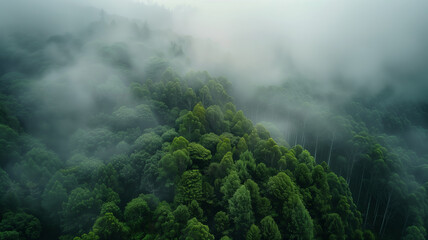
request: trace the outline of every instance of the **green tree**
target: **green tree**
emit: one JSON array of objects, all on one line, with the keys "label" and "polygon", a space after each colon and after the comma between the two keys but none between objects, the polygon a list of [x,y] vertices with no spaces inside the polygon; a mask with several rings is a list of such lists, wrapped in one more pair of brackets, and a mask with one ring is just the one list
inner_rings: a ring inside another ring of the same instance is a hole
[{"label": "green tree", "polygon": [[173,239],[177,236],[178,232],[178,228],[179,226],[175,219],[175,218],[168,203],[166,202],[161,202],[157,207],[152,218],[156,220],[155,225],[156,231],[161,234],[162,238],[165,239]]},{"label": "green tree", "polygon": [[[421,240],[426,239],[425,236],[426,235],[425,228],[424,230],[423,227],[418,228],[417,226],[410,226],[406,228],[406,234],[403,239],[404,240]],[[420,228],[422,228],[423,230],[421,232]]]},{"label": "green tree", "polygon": [[204,212],[202,208],[201,208],[199,204],[196,200],[192,200],[188,206],[189,212],[191,216],[196,218],[200,221],[206,220],[204,218]]},{"label": "green tree", "polygon": [[4,232],[0,232],[0,239],[5,240],[20,240],[20,236],[19,232],[15,231],[2,231]]},{"label": "green tree", "polygon": [[88,231],[96,219],[98,214],[99,214],[102,201],[96,197],[95,193],[91,192],[89,189],[85,188],[78,187],[71,191],[67,201],[63,204],[62,219],[62,228],[64,232],[69,233],[73,233],[82,230],[86,232]]},{"label": "green tree", "polygon": [[300,163],[295,170],[295,174],[294,175],[296,179],[296,182],[300,187],[305,188],[309,187],[312,183],[312,176],[307,164],[303,163]]},{"label": "green tree", "polygon": [[59,216],[60,218],[59,212],[61,211],[63,202],[67,201],[67,191],[59,181],[55,181],[53,185],[49,186],[49,184],[45,189],[42,195],[42,200],[41,204],[45,211],[50,212],[50,217],[59,221]]},{"label": "green tree", "polygon": [[213,132],[217,134],[221,134],[224,132],[228,132],[229,130],[229,126],[225,120],[224,119],[224,115],[221,109],[218,105],[212,105],[207,108],[206,113],[206,118],[208,123],[209,129]]},{"label": "green tree", "polygon": [[101,207],[100,215],[102,216],[106,214],[107,213],[112,213],[116,218],[121,219],[122,219],[122,213],[120,209],[116,203],[114,202],[105,202]]},{"label": "green tree", "polygon": [[268,185],[268,192],[274,202],[274,206],[280,206],[277,204],[281,204],[281,208],[283,202],[288,200],[289,197],[295,194],[296,194],[296,189],[295,185],[292,181],[288,175],[283,172],[281,172],[274,176],[269,178]]},{"label": "green tree", "polygon": [[205,129],[204,125],[200,121],[198,117],[194,115],[194,113],[189,111],[188,113],[177,119],[176,124],[179,128],[178,133],[188,139],[192,141],[197,141],[200,139],[201,135],[205,133]]},{"label": "green tree", "polygon": [[262,240],[281,240],[281,234],[276,223],[272,217],[271,216],[267,216],[263,218],[260,223],[260,227],[262,238]]},{"label": "green tree", "polygon": [[231,152],[232,150],[231,143],[229,138],[224,138],[217,144],[216,153],[214,159],[215,160],[221,160],[227,152]]},{"label": "green tree", "polygon": [[237,189],[232,198],[228,200],[230,216],[235,226],[235,235],[240,236],[244,236],[254,221],[251,203],[250,193],[243,184]]},{"label": "green tree", "polygon": [[338,239],[345,239],[345,235],[344,226],[342,221],[340,217],[337,213],[331,213],[325,216],[324,228],[324,231],[329,234],[329,238]]},{"label": "green tree", "polygon": [[197,99],[196,95],[192,88],[187,88],[185,92],[184,93],[184,97],[186,109],[191,110],[195,103],[196,103]]},{"label": "green tree", "polygon": [[177,186],[177,191],[175,198],[178,203],[184,204],[188,204],[193,200],[199,201],[202,200],[203,193],[202,190],[202,176],[199,170],[188,170],[182,174],[181,178]]},{"label": "green tree", "polygon": [[132,231],[136,232],[144,230],[144,228],[151,220],[152,214],[147,202],[143,199],[140,197],[132,199],[127,205],[126,205],[124,213],[124,217],[126,221],[126,222],[130,227]]},{"label": "green tree", "polygon": [[257,225],[252,224],[250,228],[247,233],[246,238],[246,240],[260,240],[261,238],[261,232],[259,228],[258,229]]},{"label": "green tree", "polygon": [[237,171],[231,171],[229,175],[225,177],[224,182],[220,189],[220,192],[224,194],[224,200],[226,200],[226,202],[233,196],[237,189],[241,186],[241,182],[237,173],[235,172]]},{"label": "green tree", "polygon": [[198,118],[200,123],[206,128],[208,124],[206,118],[206,111],[204,107],[200,101],[199,103],[194,106],[193,111],[192,111],[194,115]]},{"label": "green tree", "polygon": [[19,239],[39,239],[42,229],[40,221],[35,217],[31,215],[24,212],[7,212],[2,215],[2,219],[0,223],[0,232],[2,232],[1,236],[5,236],[12,239],[16,236],[16,232],[19,233]]},{"label": "green tree", "polygon": [[220,211],[216,213],[214,217],[214,224],[215,230],[218,236],[225,235],[227,235],[229,232],[230,226],[230,222],[229,217],[226,212]]},{"label": "green tree", "polygon": [[125,239],[127,235],[127,231],[126,226],[117,219],[113,214],[114,213],[106,213],[95,221],[93,228],[94,233],[101,237],[99,238],[102,239],[109,240],[118,239]]},{"label": "green tree", "polygon": [[135,140],[134,144],[134,148],[138,150],[143,150],[151,154],[154,154],[157,150],[161,148],[162,144],[162,138],[154,132],[151,132],[143,134]]},{"label": "green tree", "polygon": [[282,154],[280,148],[272,138],[267,139],[269,140],[262,140],[257,143],[256,148],[254,152],[256,159],[261,159],[267,166],[272,167],[276,167],[278,160],[280,160]]},{"label": "green tree", "polygon": [[171,152],[177,151],[178,150],[187,149],[188,145],[189,145],[189,141],[185,138],[183,136],[179,136],[174,138],[171,144]]},{"label": "green tree", "polygon": [[205,148],[201,145],[196,143],[190,143],[188,147],[189,155],[192,162],[194,166],[200,169],[207,167],[212,157],[211,152],[211,151]]},{"label": "green tree", "polygon": [[188,221],[186,228],[183,231],[183,239],[188,240],[214,240],[214,236],[209,232],[209,227],[199,222],[196,218],[193,218]]},{"label": "green tree", "polygon": [[298,195],[292,195],[287,202],[284,202],[283,213],[284,218],[286,223],[285,227],[285,231],[287,238],[291,239],[302,240],[312,240],[314,237],[314,229],[313,222],[309,213],[306,209]]},{"label": "green tree", "polygon": [[240,158],[240,155],[248,150],[248,146],[247,146],[245,138],[241,137],[243,138],[240,138],[237,145],[235,150],[234,151],[234,155],[237,157],[235,158]]},{"label": "green tree", "polygon": [[179,225],[179,229],[181,230],[182,229],[186,226],[187,222],[190,218],[190,213],[188,207],[185,205],[180,204],[174,211],[173,214],[176,221]]},{"label": "green tree", "polygon": [[227,174],[231,172],[229,171],[235,170],[235,166],[232,153],[231,152],[227,152],[223,157],[221,161],[220,162],[220,167],[223,172]]}]

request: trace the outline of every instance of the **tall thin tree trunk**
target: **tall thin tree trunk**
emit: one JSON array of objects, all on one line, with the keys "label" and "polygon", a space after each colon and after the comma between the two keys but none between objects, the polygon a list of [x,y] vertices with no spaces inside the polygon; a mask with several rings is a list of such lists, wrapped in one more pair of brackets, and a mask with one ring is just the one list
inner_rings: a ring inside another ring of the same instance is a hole
[{"label": "tall thin tree trunk", "polygon": [[348,185],[350,185],[350,183],[352,176],[353,169],[355,162],[355,158],[356,154],[354,153],[352,157],[352,160],[349,174],[348,179]]},{"label": "tall thin tree trunk", "polygon": [[403,236],[406,229],[406,227],[408,220],[409,216],[409,212],[407,212],[404,224],[402,229],[401,236]]},{"label": "tall thin tree trunk", "polygon": [[370,194],[370,196],[367,209],[366,212],[364,223],[364,228],[366,228],[366,225],[368,217],[370,207],[371,203],[371,199],[372,197]]},{"label": "tall thin tree trunk", "polygon": [[385,223],[386,216],[388,212],[390,201],[392,196],[392,192],[390,193],[389,194],[388,199],[384,214],[381,225],[379,232],[379,236],[381,234]]},{"label": "tall thin tree trunk", "polygon": [[329,152],[328,163],[327,162],[328,166],[330,166],[331,155],[333,147],[333,144],[335,136],[335,132],[333,132],[333,134],[332,138]]},{"label": "tall thin tree trunk", "polygon": [[305,144],[306,140],[305,136],[305,132],[303,132],[302,137],[302,147],[305,148]]},{"label": "tall thin tree trunk", "polygon": [[358,206],[360,198],[361,191],[363,183],[364,175],[365,171],[365,167],[364,166],[363,171],[361,177],[361,179],[359,189],[357,200],[357,204],[356,205]]},{"label": "tall thin tree trunk", "polygon": [[319,135],[317,135],[316,142],[315,150],[314,157],[315,163],[317,159],[317,155],[318,143],[318,139]]},{"label": "tall thin tree trunk", "polygon": [[298,133],[296,131],[295,141],[294,146],[298,145],[297,144]]},{"label": "tall thin tree trunk", "polygon": [[375,215],[374,214],[373,226],[375,226],[378,213],[379,206],[379,202],[377,198],[376,200]]}]

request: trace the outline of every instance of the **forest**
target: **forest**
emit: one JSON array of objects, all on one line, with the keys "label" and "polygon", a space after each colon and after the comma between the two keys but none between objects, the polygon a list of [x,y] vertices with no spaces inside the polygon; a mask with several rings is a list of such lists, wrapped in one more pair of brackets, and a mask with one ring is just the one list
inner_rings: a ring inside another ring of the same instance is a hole
[{"label": "forest", "polygon": [[[385,239],[422,240],[427,238],[428,213],[428,100],[424,94],[427,74],[423,68],[397,69],[394,76],[401,78],[411,70],[414,84],[420,80],[423,84],[405,88],[391,80],[379,91],[368,91],[342,79],[327,82],[305,75],[281,76],[281,81],[251,81],[266,73],[241,72],[242,65],[203,58],[218,49],[199,37],[180,33],[169,27],[174,18],[170,11],[160,5],[139,3],[131,8],[142,13],[143,19],[83,3],[45,1],[38,4],[27,2],[25,7],[13,1],[0,3],[0,146],[0,240],[42,239],[83,240],[142,239],[146,240],[175,239],[316,240],[364,240]],[[338,87],[325,90],[331,83]],[[201,49],[214,48],[202,54]],[[405,92],[407,97],[397,97]]]}]

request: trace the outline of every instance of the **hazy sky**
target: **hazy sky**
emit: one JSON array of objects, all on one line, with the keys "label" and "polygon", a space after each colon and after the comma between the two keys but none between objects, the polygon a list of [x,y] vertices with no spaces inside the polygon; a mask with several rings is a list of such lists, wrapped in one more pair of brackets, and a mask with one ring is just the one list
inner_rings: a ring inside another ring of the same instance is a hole
[{"label": "hazy sky", "polygon": [[428,80],[425,66],[428,59],[428,2],[419,0],[401,1],[397,0],[359,1],[347,1],[329,0],[313,1],[307,0],[297,1],[287,0],[283,1],[223,0],[212,1],[204,0],[158,0],[145,2],[158,4],[172,10],[172,26],[174,31],[206,40],[211,44],[200,45],[193,53],[202,67],[225,71],[240,72],[245,80],[263,84],[267,82],[271,83],[287,77],[300,76],[315,80],[326,81],[329,88],[331,81],[343,80],[352,87],[366,88],[375,92],[381,90],[388,84],[393,85],[399,94],[407,94],[412,91],[421,96],[420,89],[428,87]]},{"label": "hazy sky", "polygon": [[64,32],[80,26],[86,16],[78,11],[67,11],[71,3],[96,7],[104,10],[105,12],[147,21],[152,29],[170,29],[179,34],[191,36],[192,43],[184,49],[191,62],[189,69],[198,70],[207,70],[214,75],[224,75],[237,83],[274,84],[289,78],[303,78],[319,81],[326,90],[335,92],[338,81],[352,92],[357,88],[376,93],[388,87],[398,96],[411,97],[426,97],[425,91],[428,87],[428,71],[426,66],[428,61],[428,1],[420,0],[351,0],[347,1],[333,0],[285,0],[281,1],[267,0],[140,0],[150,6],[133,1],[92,0],[82,1],[58,1],[46,0],[35,2],[24,0],[0,2],[0,27],[4,28],[20,24],[28,26],[39,25],[51,25]]}]

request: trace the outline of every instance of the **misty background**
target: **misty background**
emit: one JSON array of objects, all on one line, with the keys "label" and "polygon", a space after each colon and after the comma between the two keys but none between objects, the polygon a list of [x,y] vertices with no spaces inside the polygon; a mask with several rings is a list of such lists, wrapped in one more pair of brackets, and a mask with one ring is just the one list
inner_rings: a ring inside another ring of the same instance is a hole
[{"label": "misty background", "polygon": [[[360,211],[373,218],[363,225],[378,231],[382,237],[384,222],[376,221],[377,215],[369,212],[372,199],[385,215],[402,217],[406,222],[400,224],[398,232],[407,225],[407,209],[388,215],[388,209],[398,209],[400,204],[389,207],[388,192],[377,197],[361,196],[370,185],[364,178],[367,164],[364,157],[359,158],[359,139],[374,145],[379,143],[394,155],[387,162],[395,167],[409,194],[417,194],[427,179],[428,103],[428,14],[428,2],[414,0],[408,1],[339,1],[335,0],[313,1],[225,1],[95,1],[36,1],[18,0],[0,2],[0,72],[3,95],[14,94],[19,98],[6,101],[7,108],[13,111],[27,133],[33,135],[57,153],[61,160],[71,166],[86,162],[88,166],[99,165],[102,158],[134,149],[127,141],[126,136],[132,139],[146,133],[142,130],[123,130],[120,122],[145,120],[144,127],[155,127],[164,124],[151,113],[152,102],[148,100],[142,104],[128,86],[144,81],[160,79],[163,72],[170,68],[179,75],[171,74],[171,78],[191,79],[195,72],[206,71],[213,77],[225,77],[231,84],[228,90],[238,107],[255,123],[263,123],[277,142],[289,147],[299,144],[310,151],[318,163],[324,161],[349,184]],[[10,162],[3,168],[12,172],[24,172],[23,167]],[[94,155],[86,158],[74,153],[74,149],[84,149]],[[114,138],[110,128],[123,132],[121,140]],[[92,143],[106,142],[104,149],[91,149]],[[362,155],[371,155],[371,151],[361,148]],[[355,145],[355,153],[347,149]]]}]

